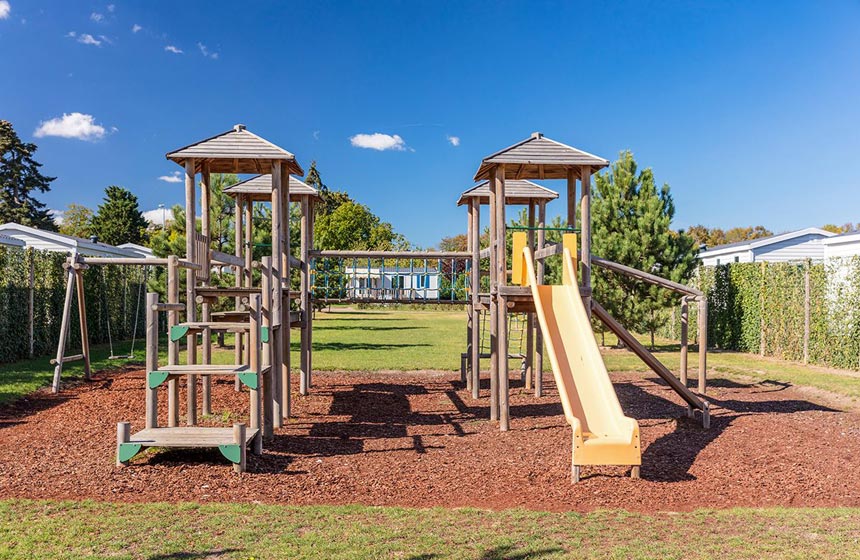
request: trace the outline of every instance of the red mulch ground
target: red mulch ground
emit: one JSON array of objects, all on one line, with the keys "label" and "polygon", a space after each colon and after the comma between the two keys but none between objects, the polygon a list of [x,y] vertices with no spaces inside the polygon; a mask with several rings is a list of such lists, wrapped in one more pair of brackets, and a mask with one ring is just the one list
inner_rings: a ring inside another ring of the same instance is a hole
[{"label": "red mulch ground", "polygon": [[[706,430],[686,418],[678,397],[649,374],[612,375],[626,413],[640,421],[643,449],[642,480],[628,479],[624,468],[586,468],[584,481],[576,486],[569,483],[571,432],[565,422],[549,375],[547,396],[539,400],[515,387],[512,392],[512,431],[501,434],[489,420],[487,397],[475,402],[460,386],[456,374],[424,373],[381,374],[317,373],[312,396],[294,399],[295,419],[267,443],[262,457],[249,456],[249,473],[237,476],[216,450],[151,452],[138,456],[129,468],[114,468],[115,424],[127,419],[137,431],[144,422],[143,374],[139,370],[98,375],[95,382],[81,384],[56,397],[43,391],[0,411],[0,495],[6,497],[92,499],[118,501],[253,501],[296,504],[347,504],[503,508],[518,506],[535,509],[584,511],[602,507],[647,511],[739,506],[860,506],[860,477],[855,476],[860,452],[860,414],[839,411],[811,402],[792,387],[770,383],[744,385],[717,379],[711,387],[712,429]],[[219,417],[226,410],[245,414],[248,396],[234,392],[232,380],[214,383],[213,407]]]}]

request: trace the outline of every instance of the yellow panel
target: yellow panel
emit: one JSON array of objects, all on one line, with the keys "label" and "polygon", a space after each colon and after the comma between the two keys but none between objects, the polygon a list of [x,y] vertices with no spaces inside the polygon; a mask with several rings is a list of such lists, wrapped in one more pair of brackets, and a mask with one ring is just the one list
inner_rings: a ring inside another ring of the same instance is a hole
[{"label": "yellow panel", "polygon": [[526,258],[523,250],[527,245],[527,236],[526,232],[517,231],[512,234],[513,247],[512,252],[512,283],[516,285],[526,285],[527,278],[525,272],[524,259]]},{"label": "yellow panel", "polygon": [[575,236],[565,236],[563,261],[565,283],[559,286],[537,285],[531,251],[527,247],[522,250],[528,281],[531,286],[538,318],[543,333],[554,376],[566,418],[573,429],[573,465],[641,465],[641,453],[638,422],[624,415],[597,345],[578,287],[574,270]]}]

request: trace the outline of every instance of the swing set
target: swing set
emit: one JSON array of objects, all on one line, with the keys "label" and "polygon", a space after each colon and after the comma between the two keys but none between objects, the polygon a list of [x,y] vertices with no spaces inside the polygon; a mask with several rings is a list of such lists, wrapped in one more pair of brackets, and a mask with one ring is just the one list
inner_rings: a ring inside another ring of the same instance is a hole
[{"label": "swing set", "polygon": [[[148,281],[151,266],[166,264],[166,259],[150,258],[129,258],[87,257],[74,253],[63,266],[67,274],[64,306],[56,357],[49,361],[54,367],[52,390],[56,394],[60,389],[60,382],[63,368],[66,363],[84,361],[84,379],[91,379],[91,359],[85,297],[83,271],[94,265],[132,265],[144,267],[142,282],[138,286],[133,319],[131,346],[128,354],[117,354],[114,348],[109,305],[107,299],[107,280],[104,267],[99,276],[102,296],[98,303],[99,318],[104,318],[109,346],[109,360],[134,360],[145,287]],[[81,351],[77,354],[68,354],[72,314],[72,302],[77,296],[78,313],[81,338]],[[128,299],[128,276],[123,278],[123,320],[128,322],[128,309],[125,303]]]}]

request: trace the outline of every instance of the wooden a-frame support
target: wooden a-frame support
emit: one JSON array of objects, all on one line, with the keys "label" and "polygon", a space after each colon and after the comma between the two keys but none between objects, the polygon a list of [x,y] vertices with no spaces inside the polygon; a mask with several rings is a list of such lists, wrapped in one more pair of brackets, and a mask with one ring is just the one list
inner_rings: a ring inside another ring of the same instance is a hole
[{"label": "wooden a-frame support", "polygon": [[[52,384],[52,391],[58,394],[60,387],[62,370],[65,363],[82,360],[84,361],[84,376],[88,381],[91,377],[91,368],[86,309],[85,295],[82,272],[86,268],[85,264],[80,263],[79,257],[75,252],[63,266],[67,273],[65,298],[58,345],[56,357],[49,362],[55,366]],[[67,356],[65,350],[70,332],[72,298],[77,294],[78,311],[81,336],[81,353]]]}]

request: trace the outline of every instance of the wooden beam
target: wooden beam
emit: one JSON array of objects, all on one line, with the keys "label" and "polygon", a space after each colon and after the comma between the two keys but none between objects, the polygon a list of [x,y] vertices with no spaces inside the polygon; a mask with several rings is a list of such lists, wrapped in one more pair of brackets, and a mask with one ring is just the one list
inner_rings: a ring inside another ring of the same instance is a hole
[{"label": "wooden beam", "polygon": [[576,170],[573,168],[567,168],[567,221],[568,227],[572,228],[576,228],[576,200],[577,188],[576,183],[577,179]]},{"label": "wooden beam", "polygon": [[497,247],[498,231],[496,205],[496,194],[497,184],[496,179],[497,167],[493,166],[489,171],[489,186],[490,190],[489,203],[490,228],[489,241],[489,248],[490,268],[489,272],[490,288],[489,314],[490,332],[490,342],[489,346],[490,354],[490,421],[498,421],[498,369],[499,361],[497,357],[499,352],[498,341],[498,311],[499,307],[497,299],[498,283],[498,274],[496,261],[498,256]]},{"label": "wooden beam", "polygon": [[480,262],[480,204],[478,199],[472,199],[470,203],[472,210],[472,225],[471,229],[472,241],[472,292],[471,296],[472,310],[472,329],[471,345],[472,353],[471,357],[472,397],[476,400],[480,395],[480,342],[481,338],[480,325],[480,309],[478,308],[481,277]]},{"label": "wooden beam", "polygon": [[703,292],[695,288],[688,286],[624,265],[594,256],[592,256],[592,262],[599,267],[630,276],[639,280],[671,290],[684,295],[691,296],[700,297],[704,296]]},{"label": "wooden beam", "polygon": [[[196,208],[195,159],[186,159],[185,164],[186,224],[186,259],[192,262],[198,263],[196,252],[195,236],[196,232]],[[197,376],[190,373],[187,377],[187,403],[186,412],[188,425],[196,425],[197,412],[196,408],[197,396]],[[196,308],[195,299],[196,275],[193,270],[188,270],[186,278],[186,298],[188,303],[186,311],[186,321],[191,322],[196,321]],[[196,334],[190,334],[187,338],[187,364],[196,364]]]},{"label": "wooden beam", "polygon": [[[539,321],[534,323],[536,332],[535,337],[536,354],[535,355],[535,397],[543,397],[543,360],[544,342],[543,335]],[[538,227],[541,228],[545,227],[546,219],[546,201],[542,200],[538,202]],[[536,279],[539,284],[543,284],[545,273],[545,264],[543,260],[536,260]],[[539,229],[537,233],[537,251],[542,250],[545,244],[545,230]]]},{"label": "wooden beam", "polygon": [[[205,239],[210,240],[211,224],[211,207],[210,174],[208,161],[202,163],[200,187],[201,191],[201,232]],[[211,376],[204,376],[201,380],[202,384],[201,405],[201,412],[203,416],[211,416]],[[207,365],[211,364],[212,349],[211,332],[210,328],[204,328],[202,334],[202,364]],[[202,275],[204,279],[203,283],[204,287],[209,284],[208,278],[211,273],[211,266],[210,262],[211,248],[207,246],[202,248],[204,253],[199,256],[201,265],[205,268]],[[207,323],[211,318],[211,307],[209,303],[202,303],[201,308],[202,320]]]},{"label": "wooden beam", "polygon": [[[608,314],[606,310],[596,302],[592,300],[594,314],[612,331],[624,342],[626,346],[644,362],[693,408],[703,411],[705,417],[709,416],[707,403],[698,397],[685,386],[652,354],[630,333],[624,327]],[[703,422],[707,421],[703,417]]]},{"label": "wooden beam", "polygon": [[[591,186],[590,182],[591,170],[589,166],[583,166],[581,172],[581,207],[580,212],[581,216],[581,266],[582,286],[589,290],[591,290]],[[590,296],[584,302],[587,313],[591,316]]]},{"label": "wooden beam", "polygon": [[[508,344],[507,326],[508,312],[505,299],[502,294],[498,294],[497,312],[498,328],[498,346],[496,355],[499,362],[498,371],[499,380],[498,384],[499,398],[499,423],[500,431],[508,431],[510,426],[509,393]],[[495,178],[496,186],[495,195],[496,199],[497,227],[496,250],[497,281],[499,287],[505,286],[507,281],[506,221],[506,208],[505,165],[499,163]]]}]

